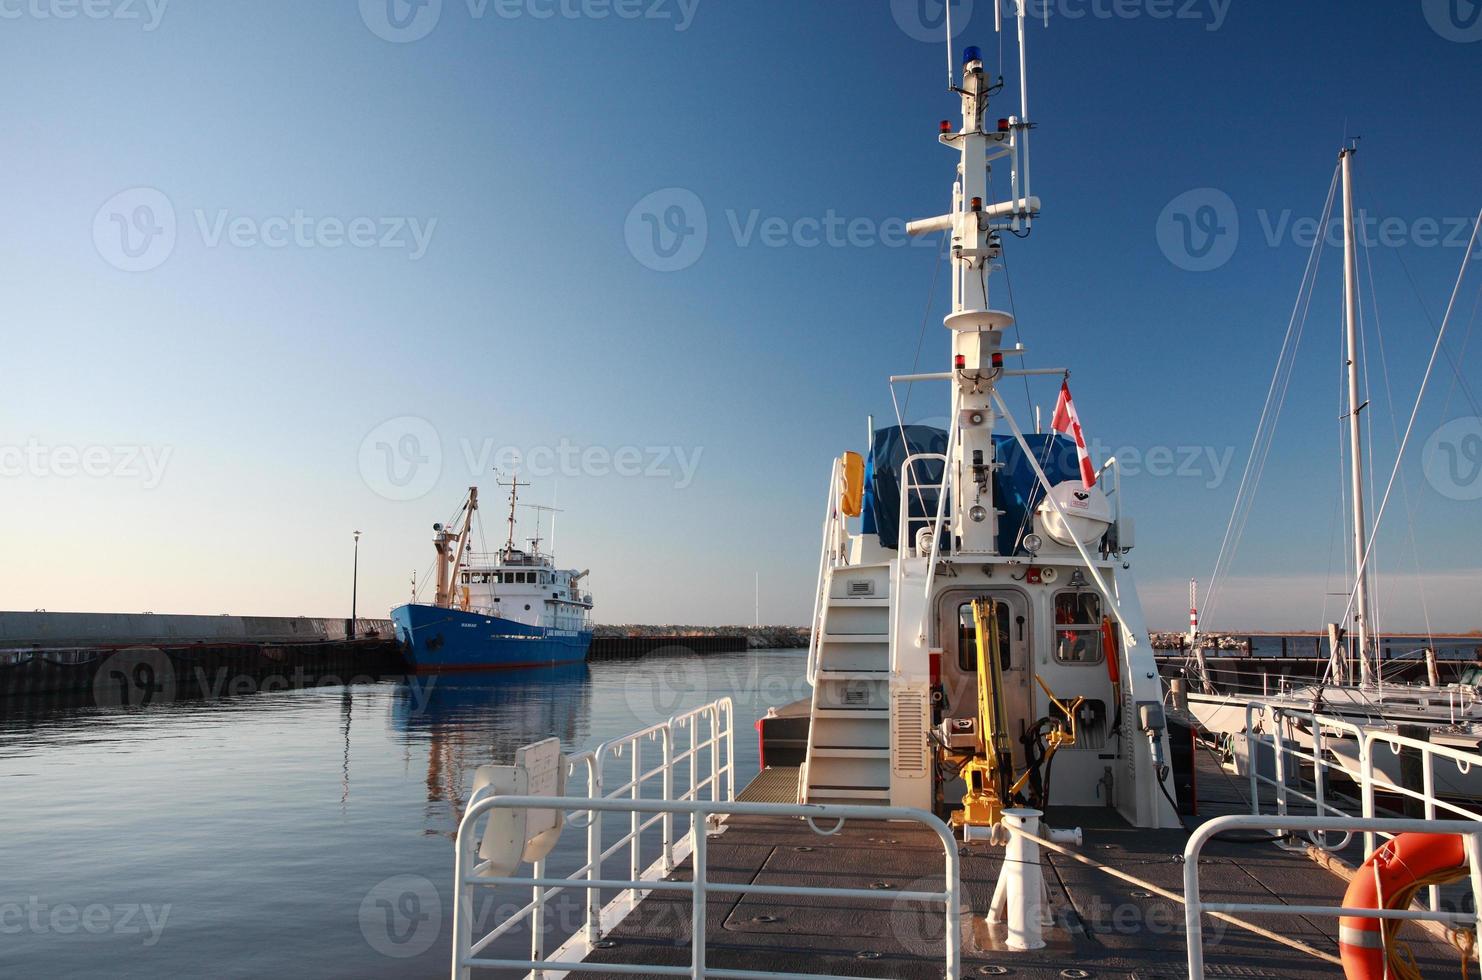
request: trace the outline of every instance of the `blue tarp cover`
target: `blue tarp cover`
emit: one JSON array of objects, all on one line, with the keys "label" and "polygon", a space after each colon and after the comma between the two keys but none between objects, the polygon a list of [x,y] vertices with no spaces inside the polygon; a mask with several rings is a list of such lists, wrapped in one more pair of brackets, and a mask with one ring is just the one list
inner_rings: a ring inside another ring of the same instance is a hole
[{"label": "blue tarp cover", "polygon": [[[920,453],[945,454],[947,446],[947,431],[929,426],[911,425],[877,429],[866,467],[862,533],[876,533],[883,547],[894,549],[899,541],[900,471],[907,456]],[[1015,554],[1020,537],[1031,529],[1026,517],[1043,498],[1043,491],[1018,442],[1011,435],[995,435],[995,457],[1001,465],[994,476],[994,504],[1001,512],[997,546],[1000,554]],[[1058,434],[1026,434],[1025,440],[1052,484],[1079,478],[1079,465],[1074,441]],[[922,490],[911,493],[909,516],[912,521],[933,519],[937,505],[937,488],[941,485],[942,463],[938,461],[917,461],[913,483]]]}]

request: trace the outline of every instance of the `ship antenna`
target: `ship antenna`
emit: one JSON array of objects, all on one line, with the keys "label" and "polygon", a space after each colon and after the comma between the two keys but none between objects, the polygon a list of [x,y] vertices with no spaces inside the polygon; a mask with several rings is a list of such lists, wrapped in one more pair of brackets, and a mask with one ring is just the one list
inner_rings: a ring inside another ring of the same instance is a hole
[{"label": "ship antenna", "polygon": [[516,473],[509,482],[498,481],[498,486],[506,486],[510,488],[509,511],[507,520],[508,526],[508,533],[506,547],[506,561],[514,549],[516,518],[517,494],[519,487],[528,487],[530,483],[521,483]]}]

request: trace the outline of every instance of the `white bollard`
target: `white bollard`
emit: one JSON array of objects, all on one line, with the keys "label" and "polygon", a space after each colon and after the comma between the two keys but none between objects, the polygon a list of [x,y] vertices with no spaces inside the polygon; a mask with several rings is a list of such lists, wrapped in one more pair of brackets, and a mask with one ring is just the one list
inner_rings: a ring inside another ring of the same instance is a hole
[{"label": "white bollard", "polygon": [[1021,830],[1038,836],[1041,811],[1027,808],[1015,808],[1002,811],[1002,820],[1009,836],[1001,878],[1005,885],[1001,891],[1008,928],[1007,946],[1019,950],[1036,950],[1044,947],[1043,930],[1043,902],[1045,890],[1038,844],[1024,837]]}]

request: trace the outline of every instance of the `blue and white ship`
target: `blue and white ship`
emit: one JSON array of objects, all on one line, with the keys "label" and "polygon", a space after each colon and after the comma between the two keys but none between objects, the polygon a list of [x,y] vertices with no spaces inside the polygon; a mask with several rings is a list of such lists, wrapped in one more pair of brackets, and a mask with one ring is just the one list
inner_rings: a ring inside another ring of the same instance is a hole
[{"label": "blue and white ship", "polygon": [[539,531],[527,551],[515,548],[517,493],[521,484],[517,480],[510,482],[509,536],[503,549],[493,554],[471,551],[472,528],[478,509],[478,488],[472,486],[452,526],[435,523],[436,593],[432,604],[412,602],[391,611],[398,640],[412,669],[420,673],[505,668],[524,668],[585,662],[592,636],[589,619],[593,597],[579,588],[588,571],[556,569],[553,556],[541,553]]}]

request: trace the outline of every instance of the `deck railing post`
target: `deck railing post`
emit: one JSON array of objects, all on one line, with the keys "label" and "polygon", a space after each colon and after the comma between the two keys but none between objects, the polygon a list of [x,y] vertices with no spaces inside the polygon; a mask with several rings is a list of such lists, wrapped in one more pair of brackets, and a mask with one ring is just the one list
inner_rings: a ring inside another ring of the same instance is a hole
[{"label": "deck railing post", "polygon": [[706,974],[706,915],[707,839],[706,828],[708,821],[695,812],[691,817],[693,887],[692,892],[692,979],[703,980]]},{"label": "deck railing post", "polygon": [[[636,880],[640,873],[640,831],[642,816],[635,807],[630,820],[629,844],[631,880]],[[631,775],[630,797],[635,801],[641,798],[640,786],[643,739],[639,739],[632,744]]]},{"label": "deck railing post", "polygon": [[[674,737],[672,727],[667,725],[663,732],[663,798],[671,801],[674,797],[673,763],[674,751]],[[666,875],[671,874],[674,868],[673,853],[674,827],[672,811],[666,811],[663,815],[662,823],[663,845],[663,870]]]},{"label": "deck railing post", "polygon": [[[531,960],[536,961],[543,961],[545,957],[545,888],[536,884],[532,889],[531,934]],[[545,878],[546,863],[543,858],[532,862],[532,877],[537,880]],[[534,970],[531,974],[531,980],[543,980],[544,971]]]},{"label": "deck railing post", "polygon": [[726,724],[725,728],[727,752],[727,802],[734,802],[736,798],[736,780],[735,759],[734,702],[728,697],[721,700],[725,707]]},{"label": "deck railing post", "polygon": [[[588,810],[589,817],[587,831],[587,864],[589,881],[601,880],[601,853],[602,849],[601,824],[602,810]],[[585,928],[586,940],[589,946],[601,940],[600,921],[600,888],[588,887],[586,891],[586,905]],[[602,765],[605,761],[604,754],[599,750],[591,767],[591,799],[601,799],[603,783]]]}]

